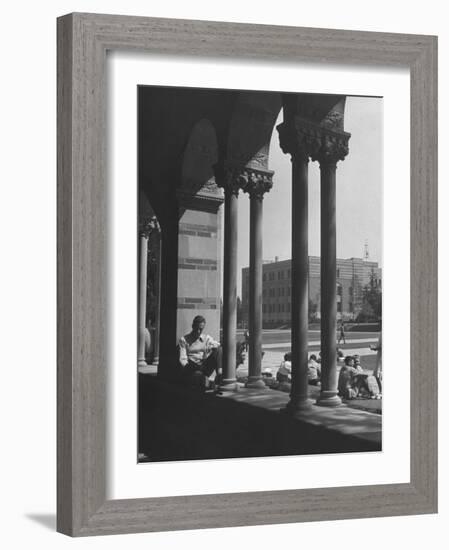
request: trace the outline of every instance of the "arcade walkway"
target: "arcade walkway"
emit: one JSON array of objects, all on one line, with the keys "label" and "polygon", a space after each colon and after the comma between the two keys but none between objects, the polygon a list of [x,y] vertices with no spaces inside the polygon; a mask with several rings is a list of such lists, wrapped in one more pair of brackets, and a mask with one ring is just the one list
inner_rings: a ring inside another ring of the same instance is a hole
[{"label": "arcade walkway", "polygon": [[139,450],[142,461],[154,461],[229,458],[257,456],[278,456],[299,454],[381,451],[381,430],[382,416],[344,406],[333,408],[313,406],[296,418],[279,411],[289,402],[289,395],[280,391],[244,388],[218,396],[209,393],[201,394],[166,383],[151,374],[139,374],[139,417],[141,421],[139,428]]}]

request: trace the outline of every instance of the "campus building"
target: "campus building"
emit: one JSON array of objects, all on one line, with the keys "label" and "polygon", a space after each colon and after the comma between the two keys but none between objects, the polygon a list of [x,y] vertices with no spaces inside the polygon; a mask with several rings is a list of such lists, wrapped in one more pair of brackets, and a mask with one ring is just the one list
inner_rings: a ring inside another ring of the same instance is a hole
[{"label": "campus building", "polygon": [[[377,262],[367,260],[359,258],[351,258],[347,259],[337,259],[337,315],[339,319],[351,320],[356,319],[362,308],[363,302],[363,290],[373,276],[378,286],[381,286],[382,271]],[[262,312],[263,326],[268,328],[291,324],[291,260],[276,261],[263,263],[262,274]],[[319,320],[321,311],[320,258],[315,256],[308,256],[308,291],[310,311],[311,316]],[[242,311],[243,321],[247,327],[249,296],[249,267],[244,267],[242,271]]]}]

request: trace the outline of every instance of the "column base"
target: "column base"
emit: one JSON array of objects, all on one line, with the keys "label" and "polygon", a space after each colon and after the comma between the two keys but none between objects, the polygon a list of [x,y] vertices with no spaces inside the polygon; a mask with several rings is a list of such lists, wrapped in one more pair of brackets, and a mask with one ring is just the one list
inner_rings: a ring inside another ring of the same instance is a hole
[{"label": "column base", "polygon": [[221,393],[222,392],[233,392],[238,391],[238,387],[237,380],[235,379],[223,379],[219,385],[218,387]]},{"label": "column base", "polygon": [[245,384],[246,389],[247,388],[262,389],[267,389],[267,387],[262,377],[258,376],[250,376]]},{"label": "column base", "polygon": [[149,366],[145,360],[143,359],[139,360],[138,361],[138,368],[144,368]]},{"label": "column base", "polygon": [[342,402],[336,391],[328,391],[324,390],[326,391],[321,391],[320,395],[317,400],[315,404],[319,406],[332,407],[336,407],[342,405]]},{"label": "column base", "polygon": [[312,400],[306,397],[302,398],[293,400],[295,401],[290,400],[288,404],[283,408],[280,409],[280,412],[287,414],[291,416],[295,416],[299,414],[303,411],[310,410],[314,404]]}]

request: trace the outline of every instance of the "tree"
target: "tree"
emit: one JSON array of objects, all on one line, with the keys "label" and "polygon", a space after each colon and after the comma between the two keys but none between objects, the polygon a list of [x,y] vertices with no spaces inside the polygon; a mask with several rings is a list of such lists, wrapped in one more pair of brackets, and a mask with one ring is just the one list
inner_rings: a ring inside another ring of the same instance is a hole
[{"label": "tree", "polygon": [[363,288],[363,297],[362,308],[358,316],[358,321],[362,322],[375,321],[380,321],[382,314],[382,292],[380,283],[376,277],[374,270],[372,270],[370,274],[370,279],[368,284]]},{"label": "tree", "polygon": [[242,301],[240,297],[238,295],[237,297],[237,306],[236,304],[237,310],[237,326],[238,328],[242,328],[242,325],[244,321],[243,316],[243,312]]},{"label": "tree", "polygon": [[360,311],[357,317],[357,321],[360,322],[368,322],[376,320],[376,316],[372,306],[367,302],[365,300]]}]

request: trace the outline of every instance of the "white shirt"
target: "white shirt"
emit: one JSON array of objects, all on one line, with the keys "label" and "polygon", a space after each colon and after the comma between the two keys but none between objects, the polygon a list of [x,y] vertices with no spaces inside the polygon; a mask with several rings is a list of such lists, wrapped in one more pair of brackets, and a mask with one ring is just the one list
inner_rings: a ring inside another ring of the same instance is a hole
[{"label": "white shirt", "polygon": [[278,373],[285,375],[290,377],[291,373],[291,362],[289,361],[283,360],[285,361],[282,361],[280,366],[278,370]]},{"label": "white shirt", "polygon": [[188,333],[179,340],[179,361],[184,366],[188,365],[189,360],[199,365],[201,365],[207,358],[210,354],[212,350],[219,347],[220,343],[214,340],[210,335],[202,334],[196,338],[192,333]]}]

